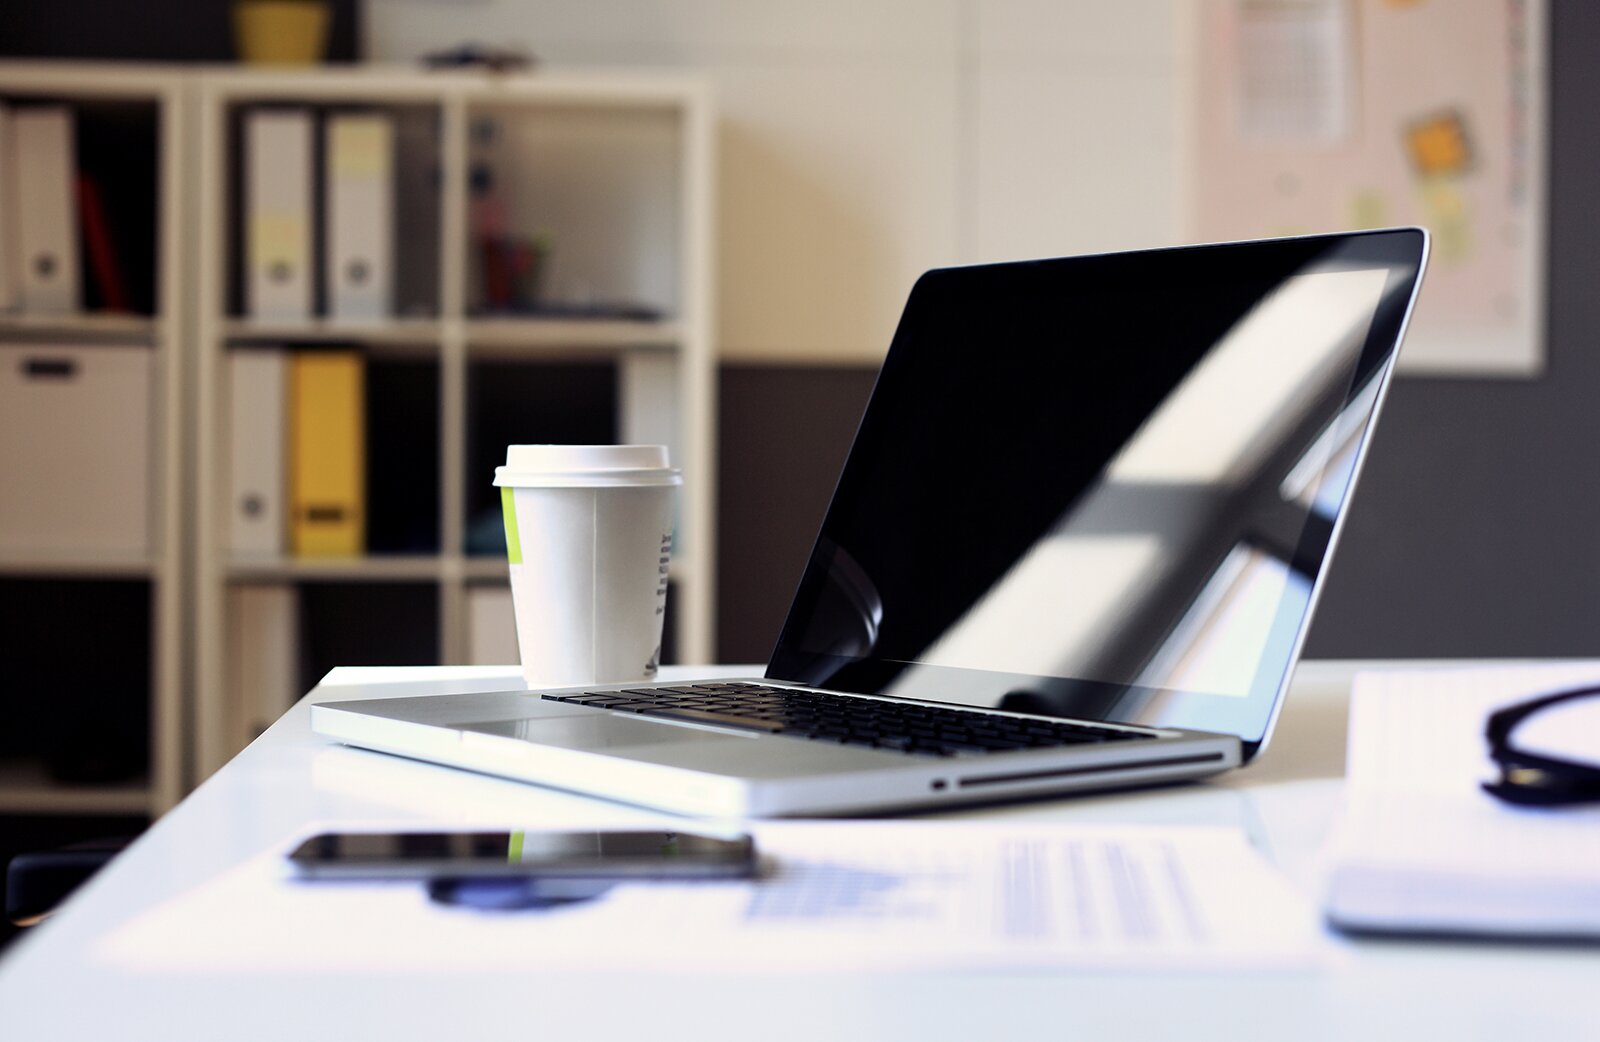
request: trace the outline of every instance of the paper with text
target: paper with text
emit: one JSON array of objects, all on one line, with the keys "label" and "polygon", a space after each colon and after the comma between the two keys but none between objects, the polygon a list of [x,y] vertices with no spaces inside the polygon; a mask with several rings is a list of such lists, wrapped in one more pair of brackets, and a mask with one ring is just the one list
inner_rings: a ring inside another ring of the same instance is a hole
[{"label": "paper with text", "polygon": [[825,972],[959,968],[1222,969],[1305,966],[1317,960],[1319,936],[1312,910],[1236,831],[1226,829],[851,822],[765,824],[754,829],[768,871],[760,882],[627,885],[596,901],[552,912],[484,913],[432,906],[416,884],[310,884],[289,879],[278,855],[264,856],[133,920],[101,943],[99,957],[148,970],[188,971],[481,969],[644,970],[667,972]]}]

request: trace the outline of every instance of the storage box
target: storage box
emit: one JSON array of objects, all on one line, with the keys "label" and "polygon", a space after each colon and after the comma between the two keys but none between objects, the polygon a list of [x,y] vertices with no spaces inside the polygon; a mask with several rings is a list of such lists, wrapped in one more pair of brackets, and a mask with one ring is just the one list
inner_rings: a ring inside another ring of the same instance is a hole
[{"label": "storage box", "polygon": [[0,550],[15,552],[123,552],[141,554],[151,551],[153,349],[139,346],[76,346],[45,344],[0,344]]}]

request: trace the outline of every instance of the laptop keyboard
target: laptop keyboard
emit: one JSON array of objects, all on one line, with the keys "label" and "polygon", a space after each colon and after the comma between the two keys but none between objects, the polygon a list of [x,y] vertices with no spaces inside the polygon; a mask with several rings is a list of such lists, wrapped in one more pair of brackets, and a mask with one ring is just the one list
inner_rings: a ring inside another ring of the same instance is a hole
[{"label": "laptop keyboard", "polygon": [[667,719],[709,724],[815,740],[865,746],[917,755],[950,756],[1147,739],[1156,735],[1083,724],[1027,718],[744,683],[709,683],[682,686],[542,695],[549,700]]}]

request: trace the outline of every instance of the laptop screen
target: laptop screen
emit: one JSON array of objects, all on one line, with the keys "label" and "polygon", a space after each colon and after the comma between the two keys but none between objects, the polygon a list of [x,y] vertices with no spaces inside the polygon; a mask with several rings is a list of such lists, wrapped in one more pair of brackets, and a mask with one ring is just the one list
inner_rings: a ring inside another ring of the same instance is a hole
[{"label": "laptop screen", "polygon": [[1108,721],[1191,728],[1238,735],[1252,754],[1268,730],[1301,643],[1423,267],[1427,237],[1416,229],[941,269],[929,272],[913,288],[766,675],[821,687]]}]

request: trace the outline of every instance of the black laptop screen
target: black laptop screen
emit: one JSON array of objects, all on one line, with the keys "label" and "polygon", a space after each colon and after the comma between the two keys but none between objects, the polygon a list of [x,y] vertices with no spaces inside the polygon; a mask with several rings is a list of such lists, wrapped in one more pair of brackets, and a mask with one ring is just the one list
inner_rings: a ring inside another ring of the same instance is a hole
[{"label": "black laptop screen", "polygon": [[1425,237],[1409,230],[943,269],[923,275],[911,294],[773,657],[767,676],[832,688],[1087,718],[1237,733],[1251,748],[1263,735],[1298,650],[1420,273]]}]

